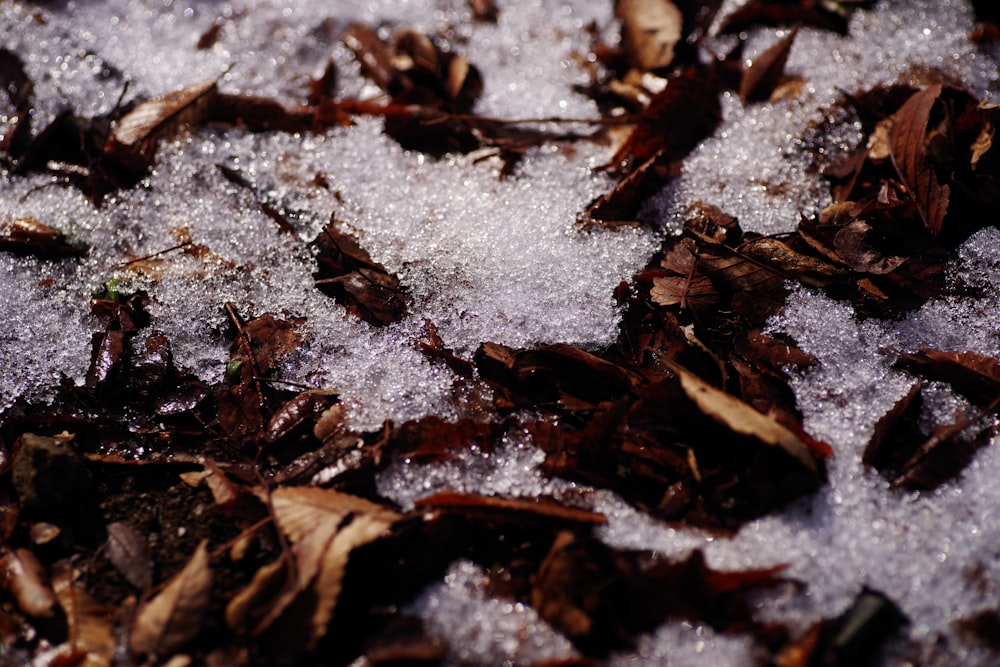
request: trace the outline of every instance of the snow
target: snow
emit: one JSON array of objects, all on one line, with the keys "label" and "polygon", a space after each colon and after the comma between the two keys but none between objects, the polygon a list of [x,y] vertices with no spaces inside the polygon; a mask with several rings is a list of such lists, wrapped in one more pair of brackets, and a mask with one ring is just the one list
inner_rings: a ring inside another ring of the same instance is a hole
[{"label": "snow", "polygon": [[[81,266],[66,263],[64,277],[52,288],[75,294],[74,312],[35,310],[28,314],[31,328],[46,329],[66,319],[87,329],[84,298],[109,280],[121,280],[122,289],[146,289],[151,294],[152,327],[170,337],[177,362],[208,380],[219,379],[228,356],[223,303],[232,302],[245,317],[267,312],[307,318],[305,346],[283,371],[284,380],[338,389],[357,428],[375,429],[387,418],[402,421],[432,413],[454,418],[461,410],[450,372],[431,366],[414,348],[428,318],[447,344],[466,356],[486,340],[519,346],[562,341],[595,347],[615,339],[617,314],[611,290],[641,267],[656,245],[652,234],[635,230],[582,233],[574,227],[577,215],[612,183],[592,169],[607,159],[606,149],[587,144],[534,150],[514,176],[501,181],[498,161],[480,156],[450,156],[438,161],[405,151],[382,133],[380,121],[362,119],[354,126],[314,136],[206,131],[160,146],[156,167],[141,187],[113,196],[100,211],[86,211],[76,236],[93,248]],[[41,121],[68,103],[82,115],[110,111],[128,78],[127,98],[157,94],[228,71],[221,84],[299,104],[310,71],[290,71],[315,60],[321,70],[327,56],[339,61],[342,87],[360,92],[363,84],[352,57],[331,43],[350,20],[438,30],[461,19],[463,2],[442,10],[431,3],[342,4],[320,10],[305,3],[291,9],[259,2],[245,12],[209,4],[191,6],[166,2],[155,11],[142,3],[70,4],[36,22],[28,8],[9,4],[0,9],[0,21],[37,85]],[[508,12],[497,26],[462,23],[455,41],[477,47],[469,58],[488,74],[481,112],[492,115],[597,117],[593,103],[570,89],[585,80],[583,68],[572,60],[574,38],[589,21],[610,22],[610,11],[548,4],[526,12]],[[383,331],[352,320],[339,305],[313,288],[314,261],[306,245],[280,232],[247,192],[226,181],[218,165],[238,170],[267,201],[290,213],[302,240],[314,239],[332,214],[358,236],[375,260],[399,275],[412,300],[409,318]],[[33,215],[66,232],[81,204],[72,194],[52,198],[48,181],[35,176],[0,204],[3,216]],[[15,387],[0,386],[3,404],[45,388],[60,371],[80,381],[89,361],[89,345],[71,349],[73,338],[66,337],[57,353],[38,359]],[[155,266],[140,270],[129,261],[175,247],[185,234],[212,253],[207,259],[176,251],[157,256]],[[194,50],[199,35],[217,15],[227,16],[219,42],[209,51]],[[17,338],[19,322],[7,321],[5,335]],[[326,176],[328,190],[314,184],[317,173]]]},{"label": "snow", "polygon": [[[432,159],[400,149],[371,119],[316,135],[251,134],[209,128],[160,146],[156,168],[139,187],[113,196],[99,209],[47,177],[0,174],[0,219],[31,216],[92,247],[85,260],[42,261],[0,254],[0,412],[20,396],[36,400],[63,377],[82,383],[90,357],[89,295],[110,280],[151,293],[152,328],[169,336],[178,363],[208,380],[220,379],[228,354],[222,305],[232,301],[244,315],[269,313],[306,317],[304,347],[283,367],[281,378],[341,391],[354,426],[363,430],[432,413],[455,419],[464,409],[450,370],[430,365],[412,345],[429,318],[447,344],[466,355],[486,340],[517,346],[564,341],[594,348],[614,341],[618,321],[611,290],[642,267],[659,242],[656,233],[634,230],[580,232],[574,224],[577,213],[612,184],[592,169],[607,159],[606,149],[582,142],[532,151],[514,176],[501,181],[498,162],[473,155]],[[399,460],[378,478],[378,491],[406,509],[423,496],[446,489],[510,496],[546,495],[600,512],[609,520],[595,534],[616,549],[650,549],[678,559],[700,547],[716,569],[788,564],[787,576],[809,583],[803,594],[759,598],[759,616],[800,625],[841,613],[865,584],[888,594],[910,619],[911,638],[941,645],[955,664],[988,664],[990,658],[963,644],[950,623],[995,604],[1000,583],[999,450],[997,439],[979,452],[959,479],[925,495],[900,493],[860,461],[874,424],[911,385],[912,377],[891,367],[897,352],[922,346],[1000,355],[1000,233],[991,228],[969,239],[949,268],[951,282],[978,287],[984,296],[944,295],[898,321],[857,320],[849,306],[800,288],[771,327],[792,337],[819,362],[791,380],[808,432],[834,446],[827,487],[784,511],[747,524],[732,540],[658,523],[609,493],[543,477],[537,466],[544,458],[525,434],[513,433],[496,452],[467,451],[449,463],[419,466]],[[451,33],[453,46],[483,70],[486,87],[477,111],[499,117],[597,117],[593,103],[572,89],[587,78],[577,55],[591,21],[609,36],[616,32],[610,2],[546,2],[503,6],[497,26],[471,23],[465,2],[254,2],[242,8],[228,3],[115,0],[107,3],[0,4],[2,44],[22,57],[39,101],[35,130],[68,105],[83,117],[111,111],[128,81],[125,100],[146,97],[217,76],[223,89],[269,95],[296,104],[330,57],[338,66],[341,95],[375,95],[336,36],[351,21]],[[824,155],[831,160],[862,141],[856,117],[832,110],[842,90],[861,91],[931,67],[942,69],[985,99],[996,90],[998,69],[965,38],[974,20],[967,2],[900,0],[855,13],[846,37],[803,28],[786,67],[805,82],[798,98],[752,105],[724,95],[724,124],[687,159],[682,177],[649,201],[642,215],[665,230],[676,230],[687,207],[698,199],[738,216],[745,230],[785,232],[829,202],[818,169],[807,155],[822,134]],[[459,561],[409,609],[452,646],[454,663],[495,664],[497,655],[517,663],[571,657],[571,645],[527,607],[489,598],[476,566]],[[409,289],[410,317],[382,330],[357,321],[312,286],[312,252],[262,213],[253,194],[226,181],[217,165],[238,169],[267,201],[289,211],[299,239],[312,239],[333,214]],[[672,621],[642,640],[634,654],[613,656],[608,664],[742,665],[755,663],[752,640]],[[944,384],[925,386],[923,425],[928,429],[970,407]],[[206,258],[172,251],[139,268],[129,261],[176,246],[185,233],[211,252]],[[746,54],[751,58],[785,33],[762,28],[749,36]],[[196,51],[197,37],[218,17],[225,18],[218,43]],[[720,35],[709,46],[723,52],[732,41]],[[318,172],[329,182],[329,189],[314,185]]]}]

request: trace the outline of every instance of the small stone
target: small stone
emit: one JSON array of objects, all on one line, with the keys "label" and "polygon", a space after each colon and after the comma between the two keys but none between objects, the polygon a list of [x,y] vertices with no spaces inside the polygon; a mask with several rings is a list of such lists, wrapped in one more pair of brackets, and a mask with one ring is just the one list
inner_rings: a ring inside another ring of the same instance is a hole
[{"label": "small stone", "polygon": [[80,508],[89,506],[94,490],[93,479],[82,458],[78,456],[68,444],[67,438],[55,438],[26,433],[19,438],[13,465],[13,482],[15,491],[21,502],[21,507],[24,515],[55,522],[76,516]]}]

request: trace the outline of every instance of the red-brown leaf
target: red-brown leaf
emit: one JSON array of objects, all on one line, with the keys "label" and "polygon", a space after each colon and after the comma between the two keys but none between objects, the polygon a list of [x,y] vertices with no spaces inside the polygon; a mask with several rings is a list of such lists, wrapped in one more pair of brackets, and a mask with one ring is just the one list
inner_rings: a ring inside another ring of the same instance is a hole
[{"label": "red-brown leaf", "polygon": [[942,223],[949,205],[950,188],[940,183],[935,172],[926,155],[927,128],[934,103],[941,96],[942,86],[938,84],[923,89],[913,94],[893,116],[893,124],[889,134],[892,161],[898,173],[914,200],[925,227],[935,235],[940,234]]},{"label": "red-brown leaf", "polygon": [[793,44],[798,31],[796,26],[766,50],[759,54],[745,70],[741,78],[739,89],[739,96],[745,99],[766,99],[780,82]]}]

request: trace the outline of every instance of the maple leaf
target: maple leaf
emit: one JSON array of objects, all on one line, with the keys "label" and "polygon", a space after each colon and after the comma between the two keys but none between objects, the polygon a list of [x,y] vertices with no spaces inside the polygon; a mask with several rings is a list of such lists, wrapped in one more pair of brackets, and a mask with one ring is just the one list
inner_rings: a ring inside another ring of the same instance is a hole
[{"label": "maple leaf", "polygon": [[206,546],[208,540],[203,540],[183,569],[171,579],[158,595],[141,607],[133,623],[129,642],[131,649],[137,654],[149,654],[166,657],[184,646],[199,634],[211,600],[212,575]]}]

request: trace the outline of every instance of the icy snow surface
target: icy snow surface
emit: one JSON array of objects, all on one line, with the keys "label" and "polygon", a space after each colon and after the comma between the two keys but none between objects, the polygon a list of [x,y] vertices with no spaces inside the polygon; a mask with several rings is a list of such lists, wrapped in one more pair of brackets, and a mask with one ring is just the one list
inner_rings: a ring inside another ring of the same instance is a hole
[{"label": "icy snow surface", "polygon": [[[25,330],[88,329],[86,296],[109,279],[122,279],[122,289],[145,288],[152,295],[153,328],[170,336],[177,361],[208,379],[218,378],[228,354],[228,344],[218,333],[224,323],[223,304],[231,300],[245,316],[270,311],[308,318],[305,349],[284,368],[284,379],[341,390],[357,428],[375,428],[386,418],[403,420],[431,413],[455,416],[451,373],[430,366],[413,347],[426,318],[434,323],[447,344],[468,355],[484,340],[518,346],[561,341],[590,346],[611,343],[617,330],[612,288],[640,268],[656,244],[652,234],[636,231],[579,233],[573,225],[579,212],[611,184],[591,168],[607,160],[606,150],[587,144],[536,150],[511,179],[499,180],[497,162],[458,155],[437,162],[405,151],[381,133],[381,122],[363,119],[356,125],[317,136],[261,135],[206,130],[160,148],[156,168],[143,186],[113,197],[100,211],[88,210],[71,191],[46,186],[47,179],[12,180],[3,174],[0,217],[33,216],[93,247],[80,267],[67,263],[31,308],[4,322],[2,336],[20,341],[3,352],[0,365],[0,408],[66,374],[79,381],[89,361],[89,345],[70,347],[83,338],[46,333],[39,340],[52,343],[50,355],[25,354]],[[504,13],[498,26],[469,23],[465,3],[255,3],[247,11],[220,4],[70,3],[44,12],[7,3],[0,8],[0,29],[35,81],[42,121],[69,105],[82,115],[110,111],[128,79],[128,96],[151,96],[207,78],[222,76],[221,87],[269,95],[293,105],[300,103],[310,76],[320,73],[330,53],[340,67],[340,85],[350,94],[366,93],[356,64],[337,40],[350,21],[462,33],[453,39],[483,71],[486,88],[478,111],[505,117],[597,116],[593,103],[570,89],[586,77],[572,59],[585,23],[611,24],[611,6],[547,4]],[[314,261],[304,244],[280,233],[247,191],[230,184],[217,166],[238,169],[268,202],[290,213],[301,239],[313,239],[334,213],[376,259],[400,277],[413,299],[410,318],[382,332],[348,318],[342,308],[313,287]],[[143,276],[125,263],[176,246],[185,234],[212,252],[209,262],[176,251],[159,256]],[[193,49],[199,35],[219,16],[228,17],[218,43],[208,52]],[[12,276],[30,275],[31,261],[4,259]],[[3,297],[26,300],[32,289]],[[328,190],[314,184],[318,173],[326,178]]]},{"label": "icy snow surface", "polygon": [[[485,339],[516,346],[561,341],[596,347],[615,339],[614,286],[642,266],[658,242],[652,233],[633,231],[579,233],[572,224],[578,211],[611,184],[589,170],[608,156],[587,143],[535,151],[512,179],[498,180],[496,162],[468,156],[435,161],[402,150],[371,120],[316,136],[258,135],[208,129],[160,147],[156,169],[142,186],[118,195],[97,211],[71,189],[52,185],[48,178],[0,176],[0,218],[33,216],[93,248],[84,261],[53,263],[0,255],[0,411],[66,376],[81,382],[89,361],[89,294],[111,278],[151,292],[153,328],[170,336],[179,364],[217,380],[227,357],[222,304],[232,300],[244,314],[285,313],[308,318],[305,347],[284,368],[284,378],[340,390],[359,429],[433,413],[449,417],[458,412],[451,373],[428,364],[412,347],[426,317],[435,323],[446,343],[467,354]],[[789,563],[788,575],[809,583],[805,594],[759,601],[761,616],[806,622],[840,612],[866,582],[890,595],[910,618],[915,638],[950,634],[950,620],[995,605],[1000,584],[999,443],[983,448],[959,480],[923,497],[901,495],[861,467],[860,454],[875,422],[908,387],[907,376],[890,368],[892,352],[922,345],[1000,355],[1000,234],[990,229],[969,240],[951,271],[989,295],[979,300],[942,297],[899,322],[856,321],[847,307],[803,289],[772,328],[790,334],[821,363],[792,382],[809,431],[835,446],[828,487],[784,512],[749,524],[731,541],[659,524],[607,493],[542,478],[538,453],[521,433],[495,453],[473,452],[433,469],[397,463],[379,478],[379,490],[403,506],[443,488],[509,495],[552,495],[608,516],[598,536],[615,547],[652,549],[678,557],[701,547],[714,567],[731,568]],[[37,129],[67,105],[83,117],[110,111],[128,80],[126,99],[142,98],[217,76],[223,89],[258,93],[297,103],[331,56],[338,65],[341,95],[376,94],[336,37],[350,21],[455,33],[451,43],[483,71],[486,88],[477,111],[503,117],[597,116],[592,103],[571,90],[586,77],[574,58],[590,21],[614,35],[611,0],[502,4],[499,26],[469,23],[467,3],[455,1],[315,2],[188,3],[114,0],[101,3],[0,4],[2,45],[22,56],[39,100]],[[670,230],[694,200],[714,204],[739,217],[745,230],[786,231],[828,202],[815,165],[802,149],[818,145],[830,160],[862,140],[854,117],[830,111],[841,90],[863,90],[927,66],[942,69],[985,97],[996,88],[996,64],[975,53],[967,38],[972,10],[959,0],[899,0],[856,13],[845,38],[802,28],[786,69],[804,80],[799,98],[748,107],[732,96],[722,100],[726,122],[688,159],[683,176],[647,204],[643,215]],[[456,648],[455,662],[535,661],[572,655],[571,646],[527,608],[488,599],[475,566],[462,562],[410,609]],[[312,286],[313,259],[304,244],[278,231],[250,193],[225,181],[216,165],[238,169],[267,201],[290,212],[300,238],[311,239],[334,213],[389,270],[397,273],[412,295],[411,317],[382,331],[356,321]],[[670,622],[610,664],[741,665],[755,662],[751,640]],[[186,234],[213,253],[208,259],[172,251],[139,271],[126,262],[174,246]],[[928,388],[927,423],[964,407],[946,386]],[[217,45],[195,51],[197,37],[219,16],[227,18]],[[784,33],[769,28],[750,35],[748,58]],[[955,664],[988,664],[953,641]],[[330,184],[329,191],[313,185],[320,172]],[[724,52],[729,41],[720,36],[711,47]]]}]

